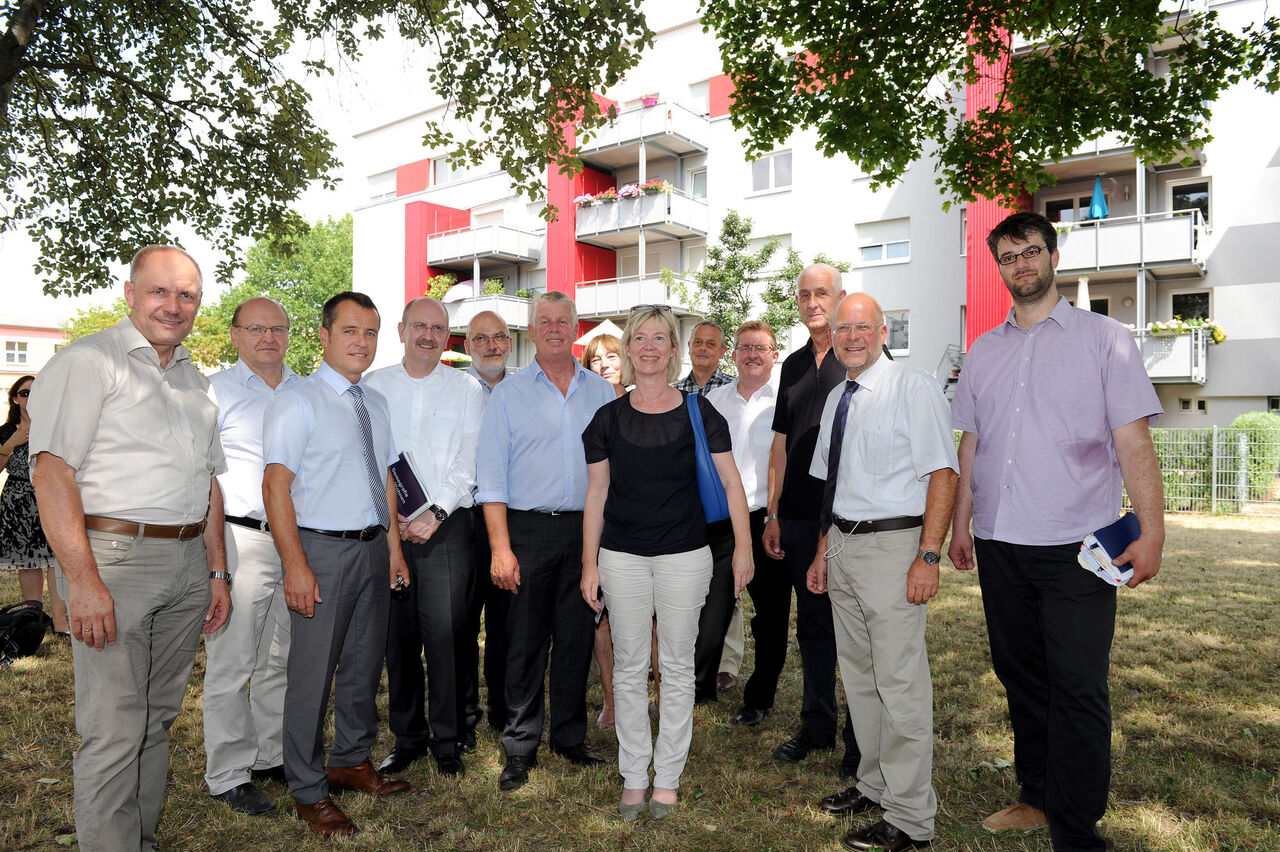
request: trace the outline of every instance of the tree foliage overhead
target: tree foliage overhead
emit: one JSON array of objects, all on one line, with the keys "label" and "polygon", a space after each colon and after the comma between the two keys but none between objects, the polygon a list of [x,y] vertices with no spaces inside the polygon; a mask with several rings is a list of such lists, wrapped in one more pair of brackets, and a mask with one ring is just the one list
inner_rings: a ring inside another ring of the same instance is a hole
[{"label": "tree foliage overhead", "polygon": [[[549,160],[569,166],[578,164],[560,131],[566,120],[581,115],[588,124],[602,120],[591,93],[615,84],[653,38],[634,0],[416,0],[412,2],[329,0],[180,0],[158,3],[123,0],[0,0],[0,232],[24,228],[41,249],[36,269],[50,294],[82,292],[112,284],[109,266],[126,261],[141,244],[175,242],[174,227],[186,225],[215,246],[224,259],[221,276],[230,274],[241,239],[268,236],[284,240],[304,226],[289,206],[312,181],[332,182],[337,167],[332,142],[311,116],[309,95],[284,69],[292,47],[321,44],[301,66],[319,76],[358,56],[390,28],[446,57],[425,71],[438,94],[452,101],[451,116],[476,125],[480,139],[460,144],[471,160],[494,155],[520,188],[533,193]],[[433,127],[428,145],[449,140],[445,128]]]},{"label": "tree foliage overhead", "polygon": [[[1170,4],[1154,0],[1062,3],[1057,0],[867,0],[808,0],[801,13],[789,3],[703,0],[703,22],[721,38],[724,68],[737,84],[731,116],[734,126],[749,133],[749,153],[762,154],[781,144],[799,127],[814,128],[824,154],[846,154],[881,186],[895,181],[928,150],[939,158],[937,181],[951,201],[1015,196],[1053,181],[1040,163],[1060,159],[1104,132],[1115,131],[1131,141],[1142,159],[1166,163],[1207,140],[1210,103],[1228,86],[1248,77],[1272,92],[1279,90],[1280,18],[1273,17],[1237,33],[1226,30],[1206,4],[1183,0],[1181,9],[1167,15]],[[1004,90],[994,106],[965,118],[965,84],[995,83]],[[1151,62],[1154,53],[1170,61]]]}]

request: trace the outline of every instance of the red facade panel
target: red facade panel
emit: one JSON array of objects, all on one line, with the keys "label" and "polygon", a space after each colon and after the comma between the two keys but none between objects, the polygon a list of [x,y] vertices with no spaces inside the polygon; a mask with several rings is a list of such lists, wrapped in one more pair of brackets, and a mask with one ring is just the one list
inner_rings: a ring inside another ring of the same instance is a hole
[{"label": "red facade panel", "polygon": [[404,256],[405,268],[404,289],[405,303],[424,294],[428,278],[441,274],[447,270],[433,269],[427,265],[427,242],[431,235],[468,226],[470,222],[470,211],[427,202],[418,201],[405,204],[405,249]]},{"label": "red facade panel", "polygon": [[396,168],[396,193],[397,197],[424,190],[431,185],[431,168],[432,162],[429,158]]},{"label": "red facade panel", "polygon": [[732,107],[733,96],[736,86],[728,76],[722,74],[709,79],[709,116],[714,117],[727,115]]}]

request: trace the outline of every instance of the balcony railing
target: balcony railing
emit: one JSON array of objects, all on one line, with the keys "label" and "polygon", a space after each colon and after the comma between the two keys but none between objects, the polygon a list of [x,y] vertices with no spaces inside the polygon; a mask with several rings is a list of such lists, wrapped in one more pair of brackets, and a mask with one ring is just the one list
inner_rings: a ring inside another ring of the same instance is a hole
[{"label": "balcony railing", "polygon": [[[624,316],[637,304],[667,304],[678,314],[688,314],[692,313],[678,289],[669,286],[655,273],[643,277],[631,276],[582,282],[576,285],[575,301],[580,316],[593,318]],[[692,294],[696,285],[690,277],[674,276],[674,280],[682,285],[686,293]]]},{"label": "balcony railing", "polygon": [[666,193],[649,194],[576,209],[576,236],[578,240],[614,248],[637,244],[639,231],[643,228],[650,237],[673,239],[706,236],[709,219],[707,202],[676,189]]},{"label": "balcony railing", "polygon": [[1201,223],[1198,210],[1190,210],[1113,218],[1077,224],[1059,235],[1059,273],[1079,273],[1145,267],[1174,267],[1172,271],[1204,274],[1204,263],[1199,247]]},{"label": "balcony railing", "polygon": [[494,311],[513,329],[527,329],[528,325],[529,299],[504,295],[483,295],[445,304],[451,329],[464,331],[473,317],[484,311]]},{"label": "balcony railing", "polygon": [[643,142],[653,142],[663,155],[675,155],[707,150],[709,131],[709,119],[671,101],[661,101],[651,107],[639,107],[623,111],[603,126],[593,131],[591,136],[581,143],[581,156],[589,157],[611,149],[625,148]]},{"label": "balcony railing", "polygon": [[1204,385],[1207,379],[1207,358],[1208,338],[1201,329],[1195,328],[1187,332],[1163,333],[1140,330],[1132,332],[1140,350],[1146,370],[1153,383],[1194,383]]},{"label": "balcony railing", "polygon": [[519,263],[534,263],[540,259],[541,236],[533,232],[501,224],[494,224],[471,228],[459,229],[429,236],[427,250],[429,265],[446,265],[452,263],[469,263],[475,259],[491,259]]}]

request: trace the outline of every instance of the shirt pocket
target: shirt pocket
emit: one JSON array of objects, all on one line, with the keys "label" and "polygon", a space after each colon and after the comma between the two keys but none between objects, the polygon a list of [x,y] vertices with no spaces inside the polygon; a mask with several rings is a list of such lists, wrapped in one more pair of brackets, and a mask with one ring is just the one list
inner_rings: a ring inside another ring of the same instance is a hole
[{"label": "shirt pocket", "polygon": [[892,435],[864,428],[858,434],[858,446],[862,464],[868,473],[877,476],[885,476],[890,472],[892,463],[892,454],[893,446]]}]

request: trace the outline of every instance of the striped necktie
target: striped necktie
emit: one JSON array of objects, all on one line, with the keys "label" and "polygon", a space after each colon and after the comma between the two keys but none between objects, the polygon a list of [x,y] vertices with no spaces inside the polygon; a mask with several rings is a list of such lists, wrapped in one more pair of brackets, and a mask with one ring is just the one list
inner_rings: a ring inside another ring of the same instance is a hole
[{"label": "striped necktie", "polygon": [[365,405],[363,388],[353,383],[346,391],[352,399],[361,436],[362,450],[371,497],[381,525],[388,528],[390,523],[389,510],[386,498],[385,476],[379,476],[379,466],[375,460],[371,421]]}]

